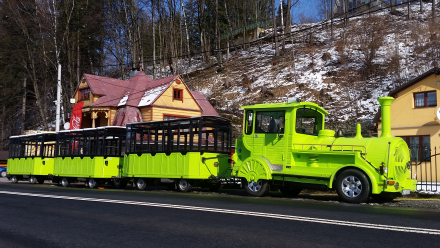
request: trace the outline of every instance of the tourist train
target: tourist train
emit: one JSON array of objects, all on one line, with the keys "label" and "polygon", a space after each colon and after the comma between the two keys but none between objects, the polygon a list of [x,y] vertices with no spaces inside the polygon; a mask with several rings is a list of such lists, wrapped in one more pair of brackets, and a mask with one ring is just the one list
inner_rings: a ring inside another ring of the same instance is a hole
[{"label": "tourist train", "polygon": [[243,107],[243,134],[236,140],[233,148],[231,121],[225,118],[214,116],[200,116],[173,120],[132,123],[122,127],[108,126],[104,127],[61,131],[57,133],[48,133],[14,136],[10,137],[8,168],[8,177],[14,184],[21,180],[27,180],[31,183],[43,183],[46,179],[66,187],[75,182],[83,182],[90,188],[111,184],[122,189],[131,184],[142,191],[150,184],[162,184],[182,192],[190,191],[194,187],[206,187],[216,192],[224,182],[239,182],[249,195],[261,197],[267,195],[270,189],[279,189],[285,196],[294,197],[304,189],[335,190],[343,201],[353,203],[364,203],[371,197],[381,200],[391,200],[416,189],[416,180],[410,178],[411,173],[410,152],[405,140],[391,136],[390,107],[393,97],[382,97],[378,99],[381,106],[382,133],[380,137],[362,138],[360,124],[353,138],[335,137],[335,131],[324,129],[327,111],[315,103],[294,101],[283,103],[259,104]]}]

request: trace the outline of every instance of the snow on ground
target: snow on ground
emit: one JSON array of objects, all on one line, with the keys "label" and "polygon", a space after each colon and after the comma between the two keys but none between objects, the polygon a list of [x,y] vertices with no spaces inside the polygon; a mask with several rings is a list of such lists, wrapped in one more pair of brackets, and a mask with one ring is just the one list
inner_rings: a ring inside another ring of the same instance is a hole
[{"label": "snow on ground", "polygon": [[426,184],[422,183],[424,182],[419,182],[419,183],[417,186],[417,191],[418,193],[427,194],[440,194],[440,182],[435,182],[431,183],[429,182]]}]

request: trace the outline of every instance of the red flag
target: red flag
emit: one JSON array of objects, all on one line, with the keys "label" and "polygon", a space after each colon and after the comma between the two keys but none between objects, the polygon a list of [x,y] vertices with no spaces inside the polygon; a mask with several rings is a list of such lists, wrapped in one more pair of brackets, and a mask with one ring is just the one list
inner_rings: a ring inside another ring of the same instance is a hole
[{"label": "red flag", "polygon": [[80,102],[76,104],[72,110],[70,121],[70,126],[69,130],[79,129],[81,128],[82,114],[82,110],[84,103],[85,102]]}]

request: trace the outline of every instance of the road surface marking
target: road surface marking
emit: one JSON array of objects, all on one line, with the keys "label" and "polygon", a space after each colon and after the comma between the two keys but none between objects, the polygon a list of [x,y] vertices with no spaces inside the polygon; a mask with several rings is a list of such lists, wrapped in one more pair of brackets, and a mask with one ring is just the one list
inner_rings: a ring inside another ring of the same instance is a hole
[{"label": "road surface marking", "polygon": [[106,199],[92,198],[76,197],[28,193],[18,192],[0,191],[0,194],[4,194],[37,197],[45,198],[60,199],[95,202],[111,203],[155,207],[199,211],[231,214],[260,217],[298,221],[326,224],[364,228],[384,230],[404,232],[440,235],[440,230],[435,229],[431,229],[410,227],[387,225],[366,223],[358,222],[344,221],[328,219],[305,217],[289,215],[275,214],[259,212],[245,211],[227,209],[211,208],[191,206],[181,205],[167,204],[146,202],[132,201],[118,200]]}]

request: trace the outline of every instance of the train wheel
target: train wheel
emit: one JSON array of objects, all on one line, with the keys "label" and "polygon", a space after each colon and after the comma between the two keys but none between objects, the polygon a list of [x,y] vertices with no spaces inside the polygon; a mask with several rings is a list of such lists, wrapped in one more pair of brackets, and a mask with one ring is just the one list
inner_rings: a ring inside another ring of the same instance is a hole
[{"label": "train wheel", "polygon": [[60,184],[62,185],[60,186],[67,187],[71,184],[70,183],[69,180],[67,178],[63,177],[61,180]]},{"label": "train wheel", "polygon": [[44,184],[45,179],[42,177],[41,177],[37,178],[38,185],[39,184]]},{"label": "train wheel", "polygon": [[29,179],[29,182],[32,184],[36,184],[37,182],[37,180],[35,176],[31,176]]},{"label": "train wheel", "polygon": [[136,182],[136,186],[138,190],[143,191],[146,189],[147,185],[147,183],[145,179],[143,178],[139,178]]},{"label": "train wheel", "polygon": [[279,187],[280,192],[285,196],[288,197],[295,197],[303,190],[300,188],[294,188],[286,186],[281,186],[283,187]]},{"label": "train wheel", "polygon": [[363,173],[358,170],[354,169],[349,169],[342,172],[337,178],[335,184],[336,190],[340,198],[344,201],[350,203],[363,203],[367,201],[370,195],[370,186],[369,182],[367,178]]},{"label": "train wheel", "polygon": [[177,187],[178,191],[183,192],[187,192],[191,191],[192,187],[189,181],[188,181],[184,179],[180,179],[177,183]]},{"label": "train wheel", "polygon": [[125,189],[128,183],[127,180],[118,178],[113,178],[113,184],[114,184],[116,188],[123,189]]},{"label": "train wheel", "polygon": [[248,182],[244,177],[242,182],[245,189],[247,193],[248,194],[252,196],[259,197],[266,196],[269,190],[269,185],[267,181],[259,179],[257,182],[253,181],[253,180]]},{"label": "train wheel", "polygon": [[92,178],[90,178],[87,182],[87,186],[92,189],[97,187],[98,184],[96,180]]},{"label": "train wheel", "polygon": [[221,185],[220,183],[218,184],[210,184],[208,187],[211,192],[215,192],[219,191],[220,187],[221,189]]},{"label": "train wheel", "polygon": [[18,179],[15,175],[11,177],[12,184],[13,183],[15,184],[18,183]]}]

